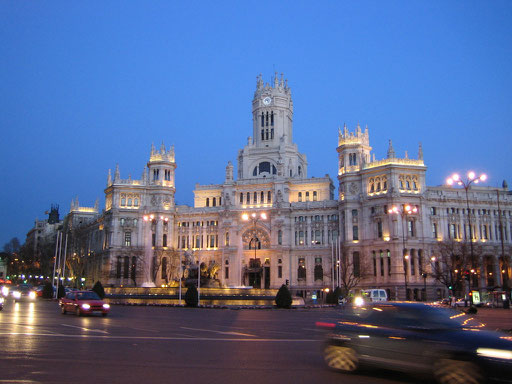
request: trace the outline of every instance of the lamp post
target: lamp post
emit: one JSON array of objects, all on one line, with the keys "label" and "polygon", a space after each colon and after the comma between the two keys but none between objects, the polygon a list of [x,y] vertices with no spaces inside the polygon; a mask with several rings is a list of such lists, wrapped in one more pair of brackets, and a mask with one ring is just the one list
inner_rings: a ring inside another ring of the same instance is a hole
[{"label": "lamp post", "polygon": [[412,206],[408,204],[402,205],[402,209],[400,209],[396,206],[394,206],[388,210],[388,213],[393,214],[399,215],[401,216],[403,248],[403,264],[404,272],[405,294],[406,300],[409,299],[408,287],[407,266],[407,261],[409,260],[409,256],[406,249],[406,233],[404,229],[405,220],[406,216],[418,212],[417,206]]},{"label": "lamp post", "polygon": [[264,212],[258,213],[254,212],[250,214],[246,213],[242,214],[242,220],[247,222],[250,220],[252,223],[253,232],[253,236],[250,241],[249,245],[249,249],[252,242],[254,246],[254,261],[256,262],[257,251],[258,243],[259,240],[257,236],[256,229],[257,222],[260,220],[267,220],[267,214]]},{"label": "lamp post", "polygon": [[[477,177],[474,171],[468,171],[466,180],[462,178],[459,174],[455,173],[447,179],[447,184],[451,186],[456,184],[464,188],[465,192],[467,213],[469,227],[470,247],[470,251],[471,273],[469,277],[469,291],[471,294],[471,288],[474,269],[473,237],[473,233],[471,219],[471,215],[469,203],[468,190],[472,184],[477,184],[480,182],[484,182],[487,178],[487,174],[482,174]],[[470,304],[473,305],[473,298],[470,293]]]}]

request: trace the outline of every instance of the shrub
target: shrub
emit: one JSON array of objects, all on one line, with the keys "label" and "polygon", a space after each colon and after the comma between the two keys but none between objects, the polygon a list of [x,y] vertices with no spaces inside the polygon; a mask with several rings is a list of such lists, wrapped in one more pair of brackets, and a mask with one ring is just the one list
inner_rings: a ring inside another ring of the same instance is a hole
[{"label": "shrub", "polygon": [[292,299],[291,294],[287,286],[283,284],[280,288],[275,298],[275,302],[277,307],[280,308],[290,308],[292,303]]},{"label": "shrub", "polygon": [[101,299],[104,299],[105,295],[105,292],[103,287],[100,281],[97,281],[94,285],[92,289],[92,291],[96,292]]},{"label": "shrub", "polygon": [[198,296],[198,292],[196,287],[194,284],[190,284],[187,286],[187,290],[185,296],[185,302],[187,306],[192,307],[197,307],[198,305],[199,298]]},{"label": "shrub", "polygon": [[340,287],[338,287],[333,291],[329,291],[326,296],[326,303],[329,304],[338,304],[338,299],[341,295],[342,297],[342,291]]},{"label": "shrub", "polygon": [[57,298],[59,299],[65,296],[66,294],[64,286],[61,284],[59,284],[57,292]]},{"label": "shrub", "polygon": [[48,299],[52,299],[54,295],[54,290],[52,285],[50,282],[46,282],[44,285],[42,293],[42,297]]}]

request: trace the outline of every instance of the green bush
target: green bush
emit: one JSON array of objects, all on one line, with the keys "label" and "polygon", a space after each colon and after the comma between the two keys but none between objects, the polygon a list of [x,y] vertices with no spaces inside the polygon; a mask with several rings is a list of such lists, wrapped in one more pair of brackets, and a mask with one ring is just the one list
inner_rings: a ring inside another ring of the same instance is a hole
[{"label": "green bush", "polygon": [[187,306],[192,307],[197,307],[198,305],[199,298],[198,296],[198,292],[196,287],[194,284],[190,284],[187,286],[187,290],[185,296],[185,302]]},{"label": "green bush", "polygon": [[92,291],[96,292],[101,299],[104,299],[105,295],[105,292],[103,287],[100,281],[97,281],[94,285],[92,289]]},{"label": "green bush", "polygon": [[64,286],[61,284],[59,284],[57,292],[57,298],[59,299],[65,296],[66,294]]},{"label": "green bush", "polygon": [[44,285],[42,293],[42,297],[46,299],[52,299],[54,295],[54,290],[52,285],[50,282],[46,282]]},{"label": "green bush", "polygon": [[326,296],[326,303],[329,304],[338,304],[338,299],[341,295],[342,297],[342,291],[340,287],[338,287],[333,291],[329,291]]},{"label": "green bush", "polygon": [[292,299],[291,294],[287,286],[283,284],[280,288],[275,298],[275,302],[277,307],[280,308],[290,308],[292,303]]}]

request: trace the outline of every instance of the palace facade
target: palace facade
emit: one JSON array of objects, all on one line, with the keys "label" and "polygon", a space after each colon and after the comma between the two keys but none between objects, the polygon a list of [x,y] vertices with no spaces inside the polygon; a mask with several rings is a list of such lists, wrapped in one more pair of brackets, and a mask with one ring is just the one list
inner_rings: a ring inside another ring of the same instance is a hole
[{"label": "palace facade", "polygon": [[84,276],[91,285],[98,280],[110,286],[158,286],[175,284],[182,263],[199,264],[224,287],[279,288],[283,283],[305,296],[352,281],[353,289],[385,288],[391,298],[432,299],[447,296],[449,288],[438,272],[455,267],[438,263],[443,259],[442,243],[469,243],[470,233],[473,276],[473,289],[491,290],[503,287],[510,275],[510,252],[512,244],[512,196],[508,189],[473,186],[467,190],[445,186],[427,187],[425,180],[426,168],[420,144],[417,159],[396,157],[390,140],[386,159],[376,160],[370,145],[369,131],[358,126],[351,132],[346,126],[338,133],[338,197],[334,193],[334,183],[330,177],[308,177],[308,160],[293,141],[293,105],[291,91],[286,81],[276,75],[270,84],[265,84],[259,75],[252,101],[252,136],[238,153],[236,168],[228,161],[223,184],[195,186],[193,207],[175,204],[175,174],[177,167],[174,148],[152,148],[141,179],[123,179],[117,166],[113,176],[109,172],[105,194],[105,209],[81,207],[75,199],[65,222],[65,230],[69,235],[69,256],[74,262],[76,275]]}]

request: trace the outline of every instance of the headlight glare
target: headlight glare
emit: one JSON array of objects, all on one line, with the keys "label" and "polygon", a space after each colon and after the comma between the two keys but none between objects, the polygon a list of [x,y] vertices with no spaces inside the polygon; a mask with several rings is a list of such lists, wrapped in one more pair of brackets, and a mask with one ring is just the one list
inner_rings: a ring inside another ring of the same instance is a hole
[{"label": "headlight glare", "polygon": [[89,310],[90,309],[90,305],[85,303],[86,304],[82,304],[81,307],[86,310]]},{"label": "headlight glare", "polygon": [[512,351],[510,350],[505,350],[486,348],[478,348],[477,350],[477,354],[484,357],[500,359],[512,360]]},{"label": "headlight glare", "polygon": [[104,305],[103,303],[103,308],[105,309],[109,309],[110,307],[110,305],[105,303]]},{"label": "headlight glare", "polygon": [[16,300],[17,299],[21,298],[21,292],[17,291],[13,291],[13,296]]},{"label": "headlight glare", "polygon": [[31,299],[35,299],[36,297],[36,293],[33,291],[32,290],[29,294],[29,298]]}]

